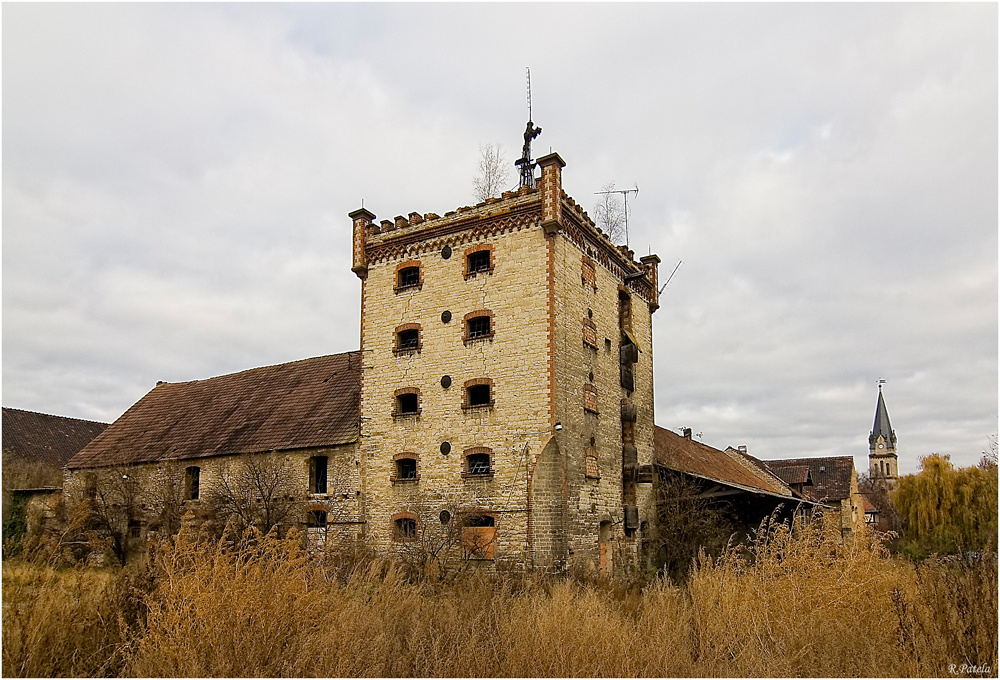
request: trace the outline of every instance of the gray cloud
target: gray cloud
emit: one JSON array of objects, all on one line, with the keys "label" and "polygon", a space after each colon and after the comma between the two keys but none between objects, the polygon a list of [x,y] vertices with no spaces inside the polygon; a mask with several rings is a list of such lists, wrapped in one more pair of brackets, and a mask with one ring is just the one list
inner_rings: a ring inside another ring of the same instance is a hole
[{"label": "gray cloud", "polygon": [[557,150],[567,162],[565,188],[586,207],[606,181],[639,186],[630,222],[632,248],[661,255],[664,274],[684,260],[655,317],[657,420],[665,427],[691,426],[714,446],[745,444],[758,456],[854,455],[863,469],[879,377],[889,378],[886,397],[907,473],[926,452],[950,453],[959,464],[973,464],[997,426],[997,12],[995,5],[688,5],[547,5],[92,5],[12,4],[3,9],[3,382],[5,406],[112,420],[158,381],[196,378],[358,347],[359,284],[349,270],[349,212],[363,202],[383,219],[413,211],[441,213],[473,202],[471,181],[480,143],[499,140],[515,155],[525,117],[523,66],[532,66],[534,120],[545,129],[535,148]]}]

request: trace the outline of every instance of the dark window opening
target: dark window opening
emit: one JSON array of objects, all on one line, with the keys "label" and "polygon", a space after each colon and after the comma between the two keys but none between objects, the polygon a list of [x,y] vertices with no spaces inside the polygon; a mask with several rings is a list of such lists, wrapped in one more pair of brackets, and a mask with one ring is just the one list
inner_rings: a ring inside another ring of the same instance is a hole
[{"label": "dark window opening", "polygon": [[489,250],[480,250],[472,253],[468,255],[468,270],[470,274],[480,272],[488,272],[490,269],[491,259]]},{"label": "dark window opening", "polygon": [[[491,465],[490,454],[486,453],[481,453],[477,454],[471,454],[467,456],[468,473],[472,475],[487,475],[491,474]],[[492,523],[487,525],[471,525],[467,524],[467,526],[492,526]]]},{"label": "dark window opening", "polygon": [[469,387],[467,391],[468,399],[467,403],[469,407],[484,406],[488,406],[491,402],[491,391],[489,385],[475,385]]},{"label": "dark window opening", "polygon": [[129,534],[131,538],[139,538],[141,534],[141,526],[139,522],[135,520],[129,521]]},{"label": "dark window opening", "polygon": [[185,469],[185,500],[198,500],[200,491],[200,468],[196,466],[192,466]]},{"label": "dark window opening", "polygon": [[414,539],[416,536],[416,520],[412,518],[400,518],[395,521],[395,536],[397,540],[405,540]]},{"label": "dark window opening", "polygon": [[419,344],[419,330],[415,329],[400,331],[397,335],[397,348],[400,350],[417,349]]},{"label": "dark window opening", "polygon": [[468,527],[491,527],[495,526],[495,521],[494,517],[487,515],[472,515],[465,518],[464,525]]},{"label": "dark window opening", "polygon": [[327,480],[328,460],[328,456],[317,456],[309,458],[309,493],[318,494],[323,494],[327,493]]},{"label": "dark window opening", "polygon": [[328,519],[326,510],[316,510],[314,511],[310,511],[307,516],[307,525],[311,528],[326,528]]},{"label": "dark window opening", "polygon": [[396,461],[396,480],[415,480],[417,477],[417,460],[410,458],[401,458]]},{"label": "dark window opening", "polygon": [[489,316],[483,316],[481,317],[474,317],[468,321],[468,337],[471,339],[490,335],[491,331],[491,321]]},{"label": "dark window opening", "polygon": [[398,287],[403,288],[417,286],[420,281],[420,274],[419,267],[407,267],[399,270],[398,275]]},{"label": "dark window opening", "polygon": [[406,414],[416,414],[419,412],[418,399],[418,394],[402,394],[397,396],[397,413],[401,415]]}]

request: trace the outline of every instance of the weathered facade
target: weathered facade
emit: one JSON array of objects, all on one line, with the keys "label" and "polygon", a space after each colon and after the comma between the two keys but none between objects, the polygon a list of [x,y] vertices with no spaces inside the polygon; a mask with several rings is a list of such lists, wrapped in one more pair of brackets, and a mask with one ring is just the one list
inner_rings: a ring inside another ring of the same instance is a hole
[{"label": "weathered facade", "polygon": [[[549,569],[577,567],[610,571],[612,554],[636,554],[651,513],[654,442],[652,348],[652,315],[657,308],[657,256],[634,259],[632,252],[613,244],[562,189],[563,159],[552,153],[537,161],[542,173],[537,185],[443,215],[412,213],[379,223],[368,209],[353,211],[353,270],[361,280],[361,345],[360,352],[317,358],[189,383],[160,384],[68,464],[67,496],[92,493],[95,469],[137,465],[149,479],[182,478],[186,508],[193,511],[253,453],[283,459],[296,476],[294,497],[307,507],[304,521],[324,536],[333,528],[351,533],[379,551],[422,550],[489,562],[507,561]],[[146,515],[136,535],[159,527]]]}]

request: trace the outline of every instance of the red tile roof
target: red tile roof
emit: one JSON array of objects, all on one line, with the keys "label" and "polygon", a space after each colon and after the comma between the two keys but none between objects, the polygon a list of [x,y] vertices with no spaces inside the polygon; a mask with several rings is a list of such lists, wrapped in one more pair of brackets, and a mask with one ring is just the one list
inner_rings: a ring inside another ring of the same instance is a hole
[{"label": "red tile roof", "polygon": [[655,459],[658,464],[692,475],[731,486],[759,493],[789,497],[793,496],[792,490],[778,478],[764,469],[744,454],[734,449],[722,451],[656,426],[654,433]]},{"label": "red tile roof", "polygon": [[5,455],[17,460],[41,463],[61,468],[79,451],[106,428],[109,424],[85,420],[2,407],[2,448]]},{"label": "red tile roof", "polygon": [[82,468],[167,460],[190,459],[221,455],[332,446],[354,442],[358,438],[360,375],[359,352],[350,352],[254,369],[198,381],[159,384],[68,462],[68,468]]}]

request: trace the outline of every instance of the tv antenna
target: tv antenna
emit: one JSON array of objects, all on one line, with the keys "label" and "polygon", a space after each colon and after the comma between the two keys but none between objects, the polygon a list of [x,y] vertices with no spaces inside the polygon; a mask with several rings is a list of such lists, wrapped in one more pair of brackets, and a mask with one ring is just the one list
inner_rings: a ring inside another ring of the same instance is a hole
[{"label": "tv antenna", "polygon": [[660,295],[670,282],[679,268],[682,263],[680,259],[669,276],[666,281],[660,288],[657,293],[658,297]]},{"label": "tv antenna", "polygon": [[636,183],[633,189],[623,190],[612,190],[595,192],[595,194],[622,194],[624,198],[624,220],[626,243],[626,249],[629,245],[628,218],[628,194],[631,193],[638,194],[639,190]]},{"label": "tv antenna", "polygon": [[530,67],[526,68],[527,74],[527,99],[529,119],[524,134],[524,143],[522,149],[522,157],[513,163],[520,168],[520,181],[519,186],[524,187],[535,188],[534,168],[535,166],[531,159],[531,141],[541,133],[541,127],[534,127],[532,120],[531,103]]}]

